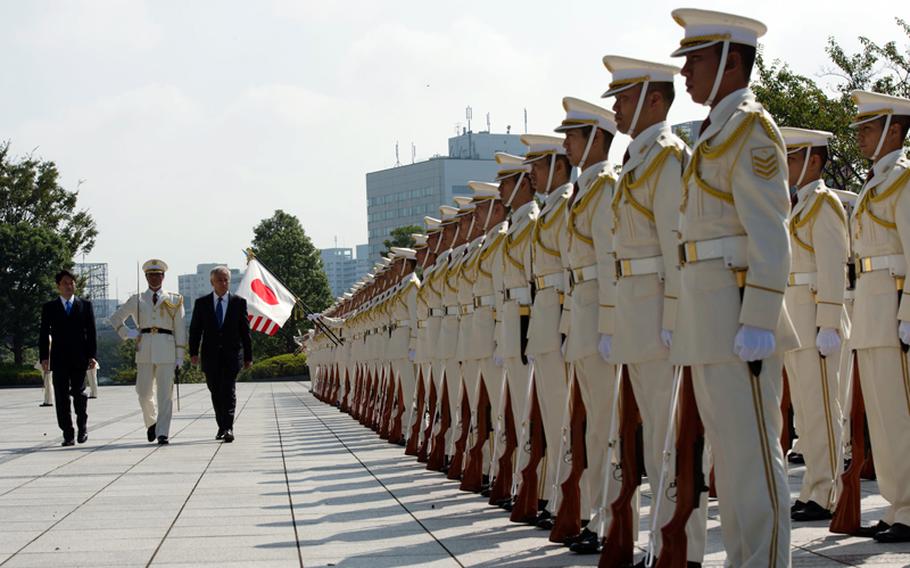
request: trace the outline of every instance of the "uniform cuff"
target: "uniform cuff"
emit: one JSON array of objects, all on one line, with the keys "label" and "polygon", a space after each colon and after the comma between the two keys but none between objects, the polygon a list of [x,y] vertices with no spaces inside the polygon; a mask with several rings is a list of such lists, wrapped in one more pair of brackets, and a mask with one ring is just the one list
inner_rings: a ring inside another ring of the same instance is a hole
[{"label": "uniform cuff", "polygon": [[783,301],[783,292],[754,284],[747,283],[745,288],[739,321],[742,324],[773,331],[777,328]]},{"label": "uniform cuff", "polygon": [[841,330],[842,325],[842,319],[843,305],[834,303],[824,302],[817,302],[816,326],[820,328],[828,328]]}]

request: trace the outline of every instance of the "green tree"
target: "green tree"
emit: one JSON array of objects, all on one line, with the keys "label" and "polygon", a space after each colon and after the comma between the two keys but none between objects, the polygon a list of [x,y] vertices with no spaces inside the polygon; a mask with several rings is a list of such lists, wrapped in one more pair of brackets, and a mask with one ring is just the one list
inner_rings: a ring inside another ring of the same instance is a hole
[{"label": "green tree", "polygon": [[0,144],[0,314],[0,344],[17,364],[22,364],[26,349],[36,344],[41,305],[54,295],[53,275],[62,268],[71,268],[76,253],[87,253],[93,248],[97,232],[94,221],[87,211],[77,209],[78,191],[67,191],[59,182],[59,173],[55,164],[29,155],[21,158],[11,156],[8,142]]},{"label": "green tree", "polygon": [[[277,210],[273,216],[260,222],[254,229],[253,252],[261,262],[312,310],[322,311],[332,303],[332,296],[319,252],[305,232],[297,218],[281,210]],[[301,330],[309,329],[312,324],[306,319],[302,309],[298,306],[283,327],[272,338],[254,331],[254,356],[259,359],[285,353],[292,353],[296,348],[293,338]]]},{"label": "green tree", "polygon": [[408,225],[393,229],[390,233],[390,238],[383,241],[385,249],[382,254],[385,255],[389,253],[392,247],[411,248],[416,244],[412,234],[418,234],[423,232],[423,227],[416,225]]}]

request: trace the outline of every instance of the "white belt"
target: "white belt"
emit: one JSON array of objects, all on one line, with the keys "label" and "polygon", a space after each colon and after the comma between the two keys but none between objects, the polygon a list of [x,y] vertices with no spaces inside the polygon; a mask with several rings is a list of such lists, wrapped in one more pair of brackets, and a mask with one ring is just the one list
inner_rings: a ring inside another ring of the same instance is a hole
[{"label": "white belt", "polygon": [[495,299],[494,295],[490,295],[478,296],[474,298],[474,307],[477,308],[484,306],[493,306]]},{"label": "white belt", "polygon": [[507,288],[506,299],[511,300],[515,300],[522,305],[530,305],[531,301],[530,291],[529,287]]},{"label": "white belt", "polygon": [[440,317],[445,315],[446,311],[444,308],[431,308],[430,311],[430,315],[436,317]]},{"label": "white belt", "polygon": [[597,265],[590,265],[581,268],[573,269],[572,273],[576,284],[586,281],[595,280],[597,279]]},{"label": "white belt", "polygon": [[460,314],[460,311],[459,306],[447,306],[445,309],[445,314],[451,316],[456,316]]},{"label": "white belt", "polygon": [[903,255],[882,255],[880,256],[861,257],[856,260],[856,270],[858,274],[887,269],[892,276],[904,276],[906,273],[906,262]]},{"label": "white belt", "polygon": [[410,326],[410,322],[411,323],[409,319],[404,319],[406,320],[398,320],[395,324],[399,327],[407,326]]},{"label": "white belt", "polygon": [[803,272],[801,273],[792,273],[789,275],[788,284],[790,286],[815,286],[817,282],[817,272]]},{"label": "white belt", "polygon": [[562,289],[565,283],[565,278],[563,272],[557,272],[535,278],[535,282],[538,290],[545,289],[551,287],[555,287]]},{"label": "white belt", "polygon": [[471,304],[460,305],[460,314],[463,315],[472,314],[474,311],[474,306],[475,305]]},{"label": "white belt", "polygon": [[681,264],[717,259],[724,259],[725,264],[731,268],[742,268],[748,266],[747,236],[731,236],[699,241],[687,241],[679,245],[679,260]]},{"label": "white belt", "polygon": [[632,259],[616,259],[616,273],[617,277],[626,277],[659,273],[663,273],[663,257],[659,255],[651,257]]}]

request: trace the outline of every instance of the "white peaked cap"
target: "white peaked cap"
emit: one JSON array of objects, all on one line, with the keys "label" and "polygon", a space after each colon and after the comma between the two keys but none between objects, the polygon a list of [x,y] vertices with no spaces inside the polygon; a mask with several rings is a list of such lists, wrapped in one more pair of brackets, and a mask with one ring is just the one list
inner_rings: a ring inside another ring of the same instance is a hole
[{"label": "white peaked cap", "polygon": [[496,162],[500,166],[497,172],[496,182],[518,174],[530,172],[530,166],[524,164],[524,157],[510,154],[503,152],[497,152],[495,155]]},{"label": "white peaked cap", "polygon": [[607,91],[601,96],[605,98],[613,96],[636,85],[647,81],[651,83],[660,82],[666,82],[673,83],[675,75],[680,72],[679,67],[660,63],[641,60],[615,55],[605,55],[603,59],[603,64],[612,75],[612,80]]},{"label": "white peaked cap", "polygon": [[441,220],[430,216],[425,216],[423,220],[429,234],[430,233],[437,232],[440,228]]},{"label": "white peaked cap", "polygon": [[910,99],[862,90],[854,90],[851,94],[854,102],[857,106],[857,113],[855,122],[850,125],[854,127],[887,115],[910,115]]},{"label": "white peaked cap", "polygon": [[557,132],[564,132],[571,129],[592,126],[602,129],[612,134],[616,133],[617,128],[615,120],[615,114],[611,111],[583,100],[572,97],[564,97],[562,102],[567,115],[560,125],[553,131]]},{"label": "white peaked cap", "polygon": [[416,259],[416,252],[414,249],[401,247],[392,247],[391,250],[397,257],[408,259]]},{"label": "white peaked cap", "polygon": [[672,18],[681,26],[685,28],[685,35],[678,49],[671,54],[672,57],[682,56],[689,52],[701,49],[717,43],[726,41],[733,43],[757,47],[757,40],[766,33],[767,27],[763,23],[753,19],[728,13],[690,8],[682,8],[672,11]]},{"label": "white peaked cap", "polygon": [[441,225],[445,225],[450,223],[454,220],[458,213],[458,208],[453,206],[447,205],[441,205],[439,208],[441,215]]},{"label": "white peaked cap", "polygon": [[834,136],[831,132],[788,127],[781,127],[780,131],[784,139],[786,147],[790,150],[795,150],[808,147],[827,147],[829,143],[829,139]]},{"label": "white peaked cap", "polygon": [[521,142],[529,147],[527,155],[525,156],[524,163],[529,164],[537,160],[547,156],[558,155],[565,155],[566,151],[563,145],[564,138],[555,136],[543,135],[525,134],[520,137]]},{"label": "white peaked cap", "polygon": [[469,181],[468,184],[469,188],[473,190],[473,198],[474,202],[492,199],[499,199],[500,195],[499,184],[497,183],[474,181]]},{"label": "white peaked cap", "polygon": [[458,211],[457,216],[463,216],[472,213],[475,208],[475,205],[471,196],[464,196],[460,195],[453,197],[453,201],[458,205]]},{"label": "white peaked cap", "polygon": [[429,235],[416,233],[409,235],[414,239],[415,243],[415,248],[420,249],[418,248],[423,248],[427,246],[428,236]]}]

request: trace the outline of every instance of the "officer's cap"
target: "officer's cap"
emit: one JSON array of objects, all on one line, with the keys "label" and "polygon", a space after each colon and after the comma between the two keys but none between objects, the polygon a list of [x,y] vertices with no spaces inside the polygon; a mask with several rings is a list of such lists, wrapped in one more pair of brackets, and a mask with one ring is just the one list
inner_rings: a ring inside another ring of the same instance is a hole
[{"label": "officer's cap", "polygon": [[829,139],[834,136],[831,132],[788,127],[781,127],[780,131],[784,139],[788,154],[809,147],[827,147],[829,143]]},{"label": "officer's cap", "polygon": [[566,153],[563,143],[564,138],[555,136],[544,135],[524,134],[520,139],[522,143],[529,147],[529,149],[523,163],[528,164],[545,157],[556,155],[565,155]]},{"label": "officer's cap", "polygon": [[612,80],[607,91],[601,96],[605,98],[613,96],[634,86],[646,82],[652,83],[659,82],[666,82],[673,83],[675,75],[681,70],[675,66],[614,55],[605,55],[603,59],[603,64],[612,75]]},{"label": "officer's cap", "polygon": [[690,8],[683,8],[672,11],[672,18],[681,26],[685,28],[685,37],[680,43],[680,47],[671,54],[672,57],[682,56],[692,51],[702,49],[721,42],[727,42],[756,47],[757,40],[766,33],[767,27],[763,23],[753,19],[728,13]]},{"label": "officer's cap", "polygon": [[143,264],[143,271],[145,274],[158,273],[162,274],[166,272],[168,268],[167,264],[163,260],[157,259],[150,259]]},{"label": "officer's cap", "polygon": [[611,134],[615,134],[617,129],[615,119],[615,115],[612,111],[574,97],[563,97],[563,106],[567,115],[560,125],[553,130],[561,133],[573,129],[591,126],[605,130]]},{"label": "officer's cap", "polygon": [[910,115],[910,99],[862,90],[854,90],[851,94],[854,102],[857,106],[857,114],[854,121],[850,126],[855,127],[888,115]]}]

